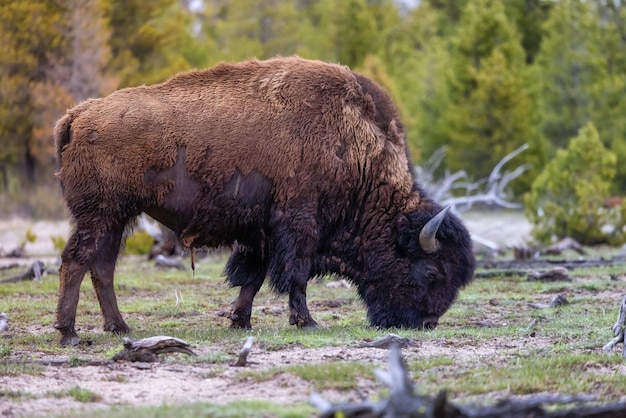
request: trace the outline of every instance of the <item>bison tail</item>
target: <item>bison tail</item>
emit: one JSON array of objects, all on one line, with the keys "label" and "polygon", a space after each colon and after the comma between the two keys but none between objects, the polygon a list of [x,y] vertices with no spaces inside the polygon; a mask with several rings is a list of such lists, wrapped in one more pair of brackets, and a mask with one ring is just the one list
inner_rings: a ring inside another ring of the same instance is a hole
[{"label": "bison tail", "polygon": [[68,111],[56,124],[53,132],[55,143],[56,149],[57,163],[57,167],[60,168],[62,163],[61,156],[64,148],[70,141],[70,132],[71,124],[74,118],[74,115]]}]

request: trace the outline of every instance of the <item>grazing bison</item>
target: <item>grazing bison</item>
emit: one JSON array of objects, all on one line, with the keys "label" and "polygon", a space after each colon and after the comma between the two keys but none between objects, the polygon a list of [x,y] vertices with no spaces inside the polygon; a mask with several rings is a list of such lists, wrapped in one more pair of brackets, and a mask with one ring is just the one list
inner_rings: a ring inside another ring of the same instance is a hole
[{"label": "grazing bison", "polygon": [[341,66],[293,57],[219,65],[211,69],[180,74],[161,84],[123,89],[101,99],[88,100],[69,110],[54,128],[63,194],[74,220],[74,230],[62,255],[56,328],[61,332],[61,344],[78,344],[75,322],[80,283],[89,270],[104,318],[104,330],[121,333],[130,331],[119,312],[114,291],[114,270],[124,230],[142,211],[174,230],[185,247],[234,245],[225,273],[230,283],[241,288],[231,315],[232,327],[249,328],[253,299],[267,276],[274,291],[289,295],[290,323],[303,328],[316,325],[306,305],[307,280],[315,276],[334,272],[352,280],[365,304],[372,326],[432,328],[454,300],[459,289],[471,280],[474,268],[470,236],[458,218],[428,198],[416,183],[409,166],[403,129],[391,99],[377,84]]}]

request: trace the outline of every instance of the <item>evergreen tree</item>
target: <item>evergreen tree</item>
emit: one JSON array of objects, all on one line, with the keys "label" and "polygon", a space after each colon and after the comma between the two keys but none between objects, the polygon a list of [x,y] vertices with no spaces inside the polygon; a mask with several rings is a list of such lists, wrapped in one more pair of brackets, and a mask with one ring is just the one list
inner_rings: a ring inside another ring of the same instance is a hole
[{"label": "evergreen tree", "polygon": [[395,96],[403,111],[403,119],[406,126],[408,143],[412,159],[416,162],[428,158],[434,151],[443,146],[446,136],[446,125],[444,116],[448,99],[448,86],[446,82],[445,73],[449,63],[449,58],[447,42],[439,33],[440,12],[434,9],[427,1],[411,11],[403,23],[396,31],[385,59],[391,76],[396,84]]},{"label": "evergreen tree", "polygon": [[539,51],[544,31],[543,26],[549,15],[554,3],[543,0],[506,0],[505,5],[507,14],[510,20],[516,24],[517,30],[522,36],[521,43],[525,51],[527,64],[533,63],[537,53]]},{"label": "evergreen tree", "polygon": [[[619,161],[626,161],[626,97],[624,93],[626,86],[626,4],[617,5],[614,1],[597,3],[599,15],[601,18],[600,33],[598,37],[598,50],[601,60],[601,69],[590,85],[591,107],[591,118],[596,126],[604,145],[614,153]],[[626,195],[626,165],[618,164],[612,187],[613,193],[617,195]]]},{"label": "evergreen tree", "polygon": [[536,72],[541,90],[543,123],[543,131],[548,141],[556,148],[564,148],[569,140],[576,135],[579,129],[592,119],[593,107],[593,98],[590,90],[595,81],[602,77],[603,65],[599,49],[599,23],[598,16],[588,2],[577,0],[562,0],[555,5],[546,24],[546,32],[536,60]]},{"label": "evergreen tree", "polygon": [[15,170],[20,169],[25,175],[30,184],[35,180],[36,161],[30,146],[32,132],[36,125],[33,107],[32,88],[35,83],[46,79],[51,57],[59,57],[67,45],[62,35],[64,9],[55,3],[43,0],[22,1],[0,0],[0,141],[3,145],[0,150],[0,190],[6,190],[10,188],[17,190],[24,185],[17,182],[9,184],[10,172],[16,179]]},{"label": "evergreen tree", "polygon": [[[616,156],[606,149],[600,140],[594,125],[590,122],[580,130],[577,136],[570,141],[568,147],[557,151],[555,158],[550,161],[533,183],[531,191],[526,197],[526,215],[533,225],[533,234],[536,239],[544,243],[548,243],[553,240],[571,237],[584,244],[590,245],[604,243],[621,244],[625,241],[624,228],[626,220],[626,206],[609,209],[603,207],[603,203],[609,195],[610,184],[615,173],[616,163]],[[606,225],[612,226],[611,230],[605,229]]]},{"label": "evergreen tree", "polygon": [[108,0],[109,4],[106,17],[110,23],[111,34],[110,43],[112,58],[110,70],[120,78],[120,87],[157,83],[164,80],[174,73],[191,68],[192,64],[187,54],[190,50],[197,61],[197,41],[192,32],[193,14],[180,0],[156,0],[147,2],[139,0]]},{"label": "evergreen tree", "polygon": [[531,163],[529,171],[512,185],[516,194],[527,190],[534,175],[542,164],[546,150],[545,142],[537,130],[536,97],[532,93],[530,76],[526,70],[525,55],[514,25],[508,20],[502,0],[475,0],[467,4],[456,35],[453,39],[450,70],[447,74],[447,82],[449,86],[449,101],[444,112],[445,130],[444,144],[448,146],[446,167],[452,171],[465,170],[477,179],[486,177],[498,161],[511,151],[525,143],[530,146],[525,158]]}]

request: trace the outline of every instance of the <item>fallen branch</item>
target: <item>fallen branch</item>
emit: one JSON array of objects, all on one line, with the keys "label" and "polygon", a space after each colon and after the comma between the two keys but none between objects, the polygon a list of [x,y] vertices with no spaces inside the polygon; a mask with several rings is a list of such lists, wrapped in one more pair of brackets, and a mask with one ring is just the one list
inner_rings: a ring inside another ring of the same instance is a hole
[{"label": "fallen branch", "polygon": [[[343,403],[334,405],[315,393],[311,394],[310,403],[319,410],[321,418],[329,418],[339,416],[350,418],[363,417],[380,418],[384,417],[405,418],[505,418],[525,417],[576,418],[609,418],[626,415],[626,402],[602,405],[579,405],[588,402],[598,401],[594,398],[586,395],[568,396],[535,395],[521,399],[507,399],[492,406],[455,405],[448,400],[446,392],[442,391],[435,397],[416,394],[400,352],[395,345],[389,350],[388,370],[378,370],[374,372],[379,381],[389,388],[390,396],[377,402],[367,401],[356,403]],[[577,404],[574,408],[557,410],[545,409],[543,405],[572,404]]]},{"label": "fallen branch", "polygon": [[174,353],[176,352],[196,356],[196,354],[190,349],[190,345],[186,342],[178,338],[166,336],[155,336],[135,341],[129,338],[123,338],[124,346],[123,350],[113,356],[111,360],[116,361],[145,362],[149,363],[160,361],[159,354]]},{"label": "fallen branch", "polygon": [[385,336],[380,338],[373,341],[367,341],[360,343],[358,347],[364,348],[365,347],[371,347],[388,349],[392,346],[396,346],[402,348],[409,346],[415,346],[416,344],[414,340],[390,333]]},{"label": "fallen branch", "polygon": [[622,265],[626,264],[626,257],[622,256],[619,256],[608,259],[604,258],[590,259],[578,259],[574,260],[562,259],[533,259],[520,261],[518,260],[477,260],[477,267],[480,269],[475,274],[474,278],[482,278],[498,276],[522,276],[526,275],[534,269],[545,267],[549,267],[553,268],[557,266],[563,267],[569,270],[584,268],[602,267],[613,265]]},{"label": "fallen branch", "polygon": [[568,274],[568,271],[565,267],[559,266],[549,270],[541,272],[531,271],[528,275],[528,281],[541,281],[545,282],[566,281],[572,281]]},{"label": "fallen branch", "polygon": [[623,354],[626,358],[626,344],[625,340],[626,320],[626,295],[622,301],[619,309],[618,318],[612,329],[615,338],[608,343],[603,347],[603,350],[608,351],[612,350],[615,345],[619,343],[623,343]]},{"label": "fallen branch", "polygon": [[251,337],[248,337],[241,350],[239,354],[238,360],[234,363],[231,364],[231,366],[236,367],[244,367],[248,365],[247,358],[253,345],[254,338],[250,336]]},{"label": "fallen branch", "polygon": [[14,283],[16,282],[33,280],[37,281],[41,280],[42,277],[45,272],[44,268],[44,264],[41,260],[36,260],[30,267],[27,271],[23,273],[16,276],[1,280],[0,279],[0,283]]},{"label": "fallen branch", "polygon": [[556,308],[566,304],[569,304],[569,302],[563,294],[558,294],[553,298],[549,304],[535,303],[530,303],[528,304],[529,306],[537,309]]}]

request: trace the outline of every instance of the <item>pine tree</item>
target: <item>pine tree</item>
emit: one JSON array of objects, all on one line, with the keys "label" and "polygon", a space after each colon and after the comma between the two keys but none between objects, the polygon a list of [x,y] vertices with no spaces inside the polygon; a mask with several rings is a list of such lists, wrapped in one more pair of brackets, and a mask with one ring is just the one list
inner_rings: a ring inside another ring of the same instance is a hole
[{"label": "pine tree", "polygon": [[536,98],[530,89],[531,79],[526,70],[525,55],[514,25],[508,20],[502,0],[475,0],[467,4],[452,45],[451,62],[447,76],[449,99],[443,114],[445,123],[444,143],[447,147],[446,167],[452,171],[466,170],[475,180],[486,177],[497,162],[510,152],[526,142],[530,147],[526,154],[527,161],[531,163],[529,171],[512,185],[516,194],[526,191],[534,174],[542,164],[546,150],[545,142],[537,129]]},{"label": "pine tree", "polygon": [[[533,225],[533,236],[541,242],[548,243],[554,239],[560,239],[570,236],[583,244],[591,245],[604,243],[615,244],[622,244],[626,239],[624,228],[626,220],[626,206],[609,209],[603,207],[603,203],[609,195],[609,190],[616,166],[616,156],[602,145],[595,126],[590,122],[581,129],[576,137],[570,140],[567,148],[558,150],[554,159],[549,162],[533,183],[531,191],[525,198],[527,216]],[[605,229],[606,224],[613,227],[609,230]]]},{"label": "pine tree", "polygon": [[590,90],[595,80],[601,79],[603,65],[598,44],[599,24],[598,16],[588,2],[577,0],[562,0],[555,5],[546,24],[546,32],[536,59],[536,72],[541,90],[543,123],[543,132],[548,141],[556,148],[564,148],[569,140],[576,135],[579,129],[592,119],[593,97]]},{"label": "pine tree", "polygon": [[35,83],[45,80],[48,76],[47,70],[51,64],[51,58],[61,56],[67,45],[62,35],[64,9],[55,3],[42,0],[34,0],[29,2],[2,0],[0,5],[0,143],[3,145],[0,150],[0,189],[5,190],[12,188],[17,191],[24,185],[17,182],[9,183],[9,173],[19,169],[24,172],[29,184],[35,181],[36,161],[30,146],[32,132],[36,125],[32,88]]},{"label": "pine tree", "polygon": [[[593,79],[589,89],[592,103],[591,110],[591,118],[596,126],[604,145],[612,151],[620,161],[626,161],[626,97],[624,93],[626,86],[626,4],[617,4],[613,2],[597,3],[601,23],[597,49],[600,55],[601,67],[598,72],[598,76]],[[618,164],[612,187],[613,193],[620,195],[626,194],[626,165]]]},{"label": "pine tree", "polygon": [[109,4],[105,17],[109,21],[111,30],[110,45],[112,57],[110,71],[120,78],[119,86],[123,87],[154,83],[162,81],[177,72],[189,69],[192,65],[186,53],[190,50],[196,60],[200,59],[197,55],[196,40],[192,33],[193,14],[178,0],[156,0],[147,2],[139,0],[108,0]]}]

